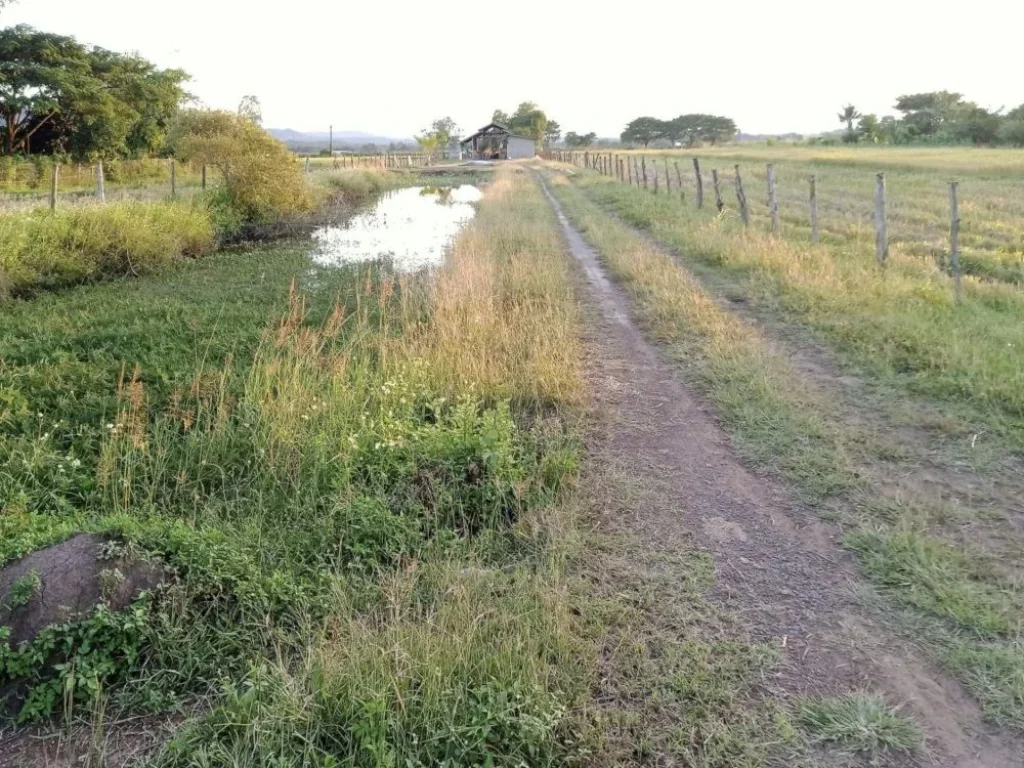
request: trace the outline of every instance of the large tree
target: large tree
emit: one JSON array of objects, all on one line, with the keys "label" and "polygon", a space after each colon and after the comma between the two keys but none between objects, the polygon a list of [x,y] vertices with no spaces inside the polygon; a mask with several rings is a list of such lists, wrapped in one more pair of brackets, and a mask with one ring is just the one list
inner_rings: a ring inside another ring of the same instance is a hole
[{"label": "large tree", "polygon": [[946,91],[939,91],[904,95],[898,98],[895,108],[903,114],[903,123],[912,137],[920,136],[927,137],[936,135],[946,124],[954,120],[957,113],[966,106],[962,94]]},{"label": "large tree", "polygon": [[561,137],[561,125],[556,121],[552,120],[548,120],[544,136],[544,142],[546,146],[557,142]]},{"label": "large tree", "polygon": [[567,147],[574,148],[590,146],[596,142],[597,136],[595,132],[591,132],[584,134],[580,134],[571,131],[565,134],[565,143]]},{"label": "large tree", "polygon": [[670,130],[665,121],[649,116],[644,116],[631,121],[621,135],[621,142],[628,144],[641,143],[646,147],[653,141],[665,137]]},{"label": "large tree", "polygon": [[155,151],[162,143],[167,126],[184,95],[182,84],[188,76],[179,70],[161,70],[140,57],[83,46],[72,38],[39,31],[24,25],[0,30],[0,152],[7,154],[36,151],[66,152],[83,157],[95,155],[131,155]]}]

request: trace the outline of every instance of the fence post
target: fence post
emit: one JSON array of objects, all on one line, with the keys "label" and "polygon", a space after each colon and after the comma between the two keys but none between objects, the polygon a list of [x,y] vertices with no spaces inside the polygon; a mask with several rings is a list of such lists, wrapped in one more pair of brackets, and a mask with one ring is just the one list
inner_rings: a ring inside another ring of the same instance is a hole
[{"label": "fence post", "polygon": [[877,173],[876,177],[875,210],[876,242],[876,256],[880,267],[885,267],[888,256],[887,222],[886,217],[886,194],[885,173]]},{"label": "fence post", "polygon": [[694,157],[693,161],[696,177],[696,203],[699,210],[703,205],[703,185],[698,158]]},{"label": "fence post", "polygon": [[958,182],[950,180],[949,185],[950,211],[950,257],[951,267],[954,284],[955,299],[958,304],[962,301],[962,289],[959,240],[960,226],[957,193]]},{"label": "fence post", "polygon": [[96,176],[96,198],[102,202],[105,201],[105,193],[104,170],[102,160],[96,164],[95,170]]},{"label": "fence post", "polygon": [[713,184],[713,188],[715,196],[717,210],[721,213],[724,208],[724,203],[721,197],[718,170],[713,168],[712,172]]},{"label": "fence post", "polygon": [[681,175],[681,172],[678,163],[674,161],[673,163],[676,173],[678,186],[680,193],[682,202],[685,202],[685,192]]},{"label": "fence post", "polygon": [[176,197],[176,163],[173,157],[170,161],[170,173],[171,195],[172,198]]},{"label": "fence post", "polygon": [[776,181],[774,164],[767,164],[768,203],[771,223],[771,233],[774,235],[780,235],[780,226],[778,206],[776,191]]},{"label": "fence post", "polygon": [[640,187],[641,182],[640,179],[640,171],[638,161],[635,156],[633,159],[633,165],[634,177],[638,190]]},{"label": "fence post", "polygon": [[50,197],[50,210],[55,211],[56,207],[59,176],[59,163],[54,162],[51,174]]},{"label": "fence post", "polygon": [[310,158],[306,156],[305,161],[305,172],[308,173],[310,172]]},{"label": "fence post", "polygon": [[654,194],[658,194],[659,190],[659,175],[656,163],[652,158],[653,184],[653,188]]},{"label": "fence post", "polygon": [[739,206],[741,219],[743,223],[744,227],[749,227],[749,213],[746,199],[742,184],[740,165],[735,165],[735,177],[737,201]]},{"label": "fence post", "polygon": [[665,166],[666,176],[666,194],[671,195],[671,187],[669,165],[667,157],[664,162]]},{"label": "fence post", "polygon": [[814,245],[819,243],[818,205],[816,189],[816,175],[812,174],[809,178],[810,195],[809,199],[810,203],[810,214],[811,240]]},{"label": "fence post", "polygon": [[207,185],[207,167],[205,161],[201,166],[201,189],[205,192]]},{"label": "fence post", "polygon": [[644,190],[648,189],[648,178],[646,166],[646,159],[644,156],[641,160],[641,166],[642,170]]}]

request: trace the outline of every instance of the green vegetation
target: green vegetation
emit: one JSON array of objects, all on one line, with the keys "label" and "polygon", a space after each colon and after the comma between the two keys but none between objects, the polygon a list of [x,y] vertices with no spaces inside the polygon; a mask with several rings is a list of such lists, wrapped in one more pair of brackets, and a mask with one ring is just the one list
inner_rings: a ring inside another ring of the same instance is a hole
[{"label": "green vegetation", "polygon": [[139,598],[128,612],[113,614],[102,605],[86,618],[50,627],[21,649],[0,643],[0,681],[22,685],[21,720],[91,706],[101,691],[116,706],[136,711],[165,710],[190,695],[215,695],[218,706],[173,742],[157,762],[168,765],[204,763],[432,764],[561,765],[586,748],[577,711],[589,675],[565,593],[563,567],[575,541],[573,520],[561,502],[576,473],[578,448],[563,419],[580,396],[578,322],[553,217],[534,184],[506,173],[489,187],[478,218],[456,243],[449,264],[428,282],[369,268],[322,271],[306,284],[309,262],[301,252],[262,251],[246,259],[227,254],[121,286],[86,287],[4,307],[6,395],[2,417],[2,562],[80,531],[104,533],[134,557],[160,559],[178,575],[174,583]]},{"label": "green vegetation", "polygon": [[203,206],[186,203],[135,202],[66,209],[0,216],[0,298],[42,288],[58,287],[91,280],[108,275],[137,275],[166,266],[181,258],[196,258],[206,254],[217,244],[212,218]]},{"label": "green vegetation", "polygon": [[[1024,728],[1024,662],[1019,637],[1024,608],[1012,561],[1022,542],[992,506],[1014,503],[1014,477],[1001,474],[1021,448],[1018,368],[1010,362],[1022,334],[1015,287],[971,281],[963,305],[954,304],[946,275],[915,258],[897,253],[885,274],[874,268],[869,254],[840,246],[813,246],[744,231],[738,221],[685,207],[677,197],[653,194],[607,181],[590,172],[552,177],[555,193],[631,296],[653,335],[667,342],[675,357],[708,391],[740,445],[754,461],[783,475],[828,518],[845,527],[845,544],[858,554],[863,570],[879,588],[894,619],[921,642],[977,696],[990,720]],[[969,496],[918,485],[908,491],[886,484],[894,472],[913,471],[916,460],[954,476],[966,467],[999,490],[992,500],[973,503]],[[782,329],[800,341],[812,333],[837,351],[839,371],[806,378],[771,337]],[[858,398],[855,413],[835,395],[843,390],[835,379],[849,370],[868,392],[881,397]],[[885,433],[902,427],[929,432],[894,450]],[[730,298],[766,322],[762,333],[725,308]],[[702,278],[698,283],[660,243],[665,243],[687,260]],[[982,460],[972,447],[977,435],[985,435],[989,459]],[[943,421],[937,422],[928,397],[940,397]],[[606,211],[649,232],[653,240],[634,231]]]},{"label": "green vegetation", "polygon": [[141,156],[160,150],[168,126],[185,94],[182,85],[189,77],[181,70],[162,70],[137,55],[126,55],[80,44],[75,39],[21,25],[0,30],[0,60],[4,63],[0,79],[0,115],[4,119],[0,154],[11,156],[18,153],[66,154],[76,158]]},{"label": "green vegetation", "polygon": [[656,141],[667,142],[669,146],[679,142],[691,147],[707,142],[713,146],[718,143],[731,141],[737,133],[737,126],[731,118],[702,114],[684,114],[670,120],[664,120],[652,117],[639,117],[629,123],[621,135],[621,142],[628,145],[641,144],[645,147]]},{"label": "green vegetation", "polygon": [[922,734],[917,725],[890,706],[880,696],[864,693],[856,693],[837,698],[806,699],[798,707],[797,721],[814,741],[831,742],[854,751],[873,753],[888,750],[911,752],[919,751],[922,746]]},{"label": "green vegetation", "polygon": [[13,609],[27,605],[35,595],[37,595],[41,586],[41,578],[38,571],[32,570],[15,580],[12,584],[4,604],[8,607]]}]

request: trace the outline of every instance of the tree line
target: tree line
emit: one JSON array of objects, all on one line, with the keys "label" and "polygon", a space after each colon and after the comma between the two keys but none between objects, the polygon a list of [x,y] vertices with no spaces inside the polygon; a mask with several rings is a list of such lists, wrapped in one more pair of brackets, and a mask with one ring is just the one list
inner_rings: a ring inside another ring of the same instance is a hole
[{"label": "tree line", "polygon": [[84,160],[100,157],[136,157],[151,154],[163,148],[168,126],[187,94],[182,85],[190,78],[182,69],[161,69],[138,55],[120,53],[81,44],[73,38],[40,31],[24,24],[0,30],[0,155],[53,154]]},{"label": "tree line", "polygon": [[685,114],[669,120],[664,120],[647,116],[637,118],[628,123],[620,138],[623,144],[641,144],[646,147],[655,142],[665,141],[673,145],[678,143],[690,147],[697,146],[705,142],[715,144],[732,140],[738,132],[736,124],[731,118],[704,114]]},{"label": "tree line", "polygon": [[1024,104],[1004,113],[1002,107],[998,110],[988,110],[965,98],[962,94],[948,91],[938,91],[901,95],[894,106],[900,117],[890,115],[879,118],[874,114],[863,114],[852,104],[846,105],[838,115],[839,121],[847,126],[841,137],[847,143],[867,142],[872,143],[905,144],[929,143],[943,145],[959,144],[1024,146]]}]

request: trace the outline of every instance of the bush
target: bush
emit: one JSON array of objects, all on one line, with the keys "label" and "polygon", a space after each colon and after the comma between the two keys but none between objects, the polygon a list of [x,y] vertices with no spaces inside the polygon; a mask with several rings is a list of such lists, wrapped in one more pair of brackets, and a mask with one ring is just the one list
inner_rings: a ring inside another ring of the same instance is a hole
[{"label": "bush", "polygon": [[217,244],[210,213],[201,207],[180,203],[156,202],[126,202],[114,204],[0,216],[0,295],[25,293],[33,289],[67,285],[111,275],[141,274],[184,257],[198,257],[210,251]]},{"label": "bush", "polygon": [[1024,147],[1024,119],[1008,120],[1003,122],[998,131],[998,137],[1000,142],[1018,147]]},{"label": "bush", "polygon": [[169,144],[175,156],[185,161],[200,161],[218,170],[224,181],[221,193],[229,206],[237,211],[246,222],[263,223],[308,212],[314,207],[316,202],[295,159],[283,144],[246,117],[227,112],[192,110],[183,113],[170,133]]}]

